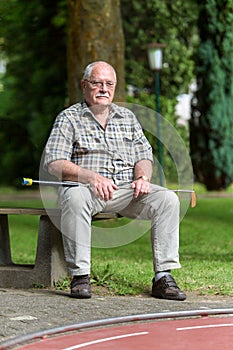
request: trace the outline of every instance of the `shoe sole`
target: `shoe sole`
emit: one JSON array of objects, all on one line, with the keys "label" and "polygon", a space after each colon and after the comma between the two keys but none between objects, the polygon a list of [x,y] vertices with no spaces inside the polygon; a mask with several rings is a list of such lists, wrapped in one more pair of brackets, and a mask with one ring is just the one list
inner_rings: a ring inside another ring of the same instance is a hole
[{"label": "shoe sole", "polygon": [[83,295],[75,293],[71,293],[70,296],[71,298],[82,299],[89,299],[93,296],[91,295]]},{"label": "shoe sole", "polygon": [[155,298],[157,298],[167,300],[182,301],[186,300],[186,296],[184,297],[175,297],[169,296],[171,297],[167,296],[164,296],[160,294],[152,294],[151,296]]}]

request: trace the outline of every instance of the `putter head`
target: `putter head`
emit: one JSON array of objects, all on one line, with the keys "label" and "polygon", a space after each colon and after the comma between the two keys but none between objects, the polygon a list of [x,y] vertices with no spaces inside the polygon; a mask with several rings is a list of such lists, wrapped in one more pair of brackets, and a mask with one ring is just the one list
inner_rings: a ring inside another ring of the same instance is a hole
[{"label": "putter head", "polygon": [[23,178],[23,180],[22,185],[25,186],[32,186],[33,180],[29,178]]},{"label": "putter head", "polygon": [[194,208],[196,205],[196,195],[194,191],[191,193],[191,199],[190,204],[191,208]]}]

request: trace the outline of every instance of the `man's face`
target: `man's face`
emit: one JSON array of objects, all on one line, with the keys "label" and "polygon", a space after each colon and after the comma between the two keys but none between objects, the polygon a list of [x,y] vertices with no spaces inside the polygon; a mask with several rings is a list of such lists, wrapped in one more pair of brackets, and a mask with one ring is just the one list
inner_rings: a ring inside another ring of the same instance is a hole
[{"label": "man's face", "polygon": [[91,76],[87,80],[82,80],[82,85],[83,93],[86,103],[87,101],[88,106],[101,105],[105,106],[111,104],[114,97],[115,90],[116,84],[116,78],[114,72],[110,66],[106,64],[102,63],[97,63],[92,70]]}]

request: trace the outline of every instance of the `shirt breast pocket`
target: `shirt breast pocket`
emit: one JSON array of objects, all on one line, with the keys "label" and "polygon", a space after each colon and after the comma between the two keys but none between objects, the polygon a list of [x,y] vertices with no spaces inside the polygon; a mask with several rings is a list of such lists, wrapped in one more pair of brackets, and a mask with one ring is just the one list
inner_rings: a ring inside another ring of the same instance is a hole
[{"label": "shirt breast pocket", "polygon": [[125,136],[124,138],[123,136],[122,154],[124,155],[124,159],[128,162],[132,161],[134,158],[134,143],[133,139],[127,136]]},{"label": "shirt breast pocket", "polygon": [[123,145],[124,143],[126,147],[132,147],[133,145],[133,139],[127,136],[126,136],[124,137],[123,138]]}]

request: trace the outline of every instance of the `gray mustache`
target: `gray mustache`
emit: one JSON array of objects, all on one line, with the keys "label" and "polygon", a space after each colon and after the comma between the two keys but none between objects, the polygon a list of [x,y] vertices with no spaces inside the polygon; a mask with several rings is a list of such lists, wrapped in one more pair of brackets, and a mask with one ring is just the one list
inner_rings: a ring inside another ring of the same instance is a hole
[{"label": "gray mustache", "polygon": [[95,96],[98,97],[109,97],[109,94],[107,93],[99,93]]}]

